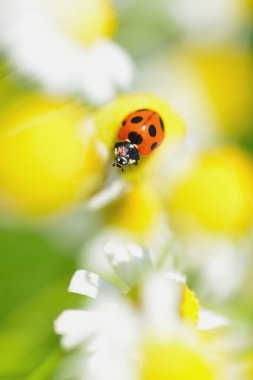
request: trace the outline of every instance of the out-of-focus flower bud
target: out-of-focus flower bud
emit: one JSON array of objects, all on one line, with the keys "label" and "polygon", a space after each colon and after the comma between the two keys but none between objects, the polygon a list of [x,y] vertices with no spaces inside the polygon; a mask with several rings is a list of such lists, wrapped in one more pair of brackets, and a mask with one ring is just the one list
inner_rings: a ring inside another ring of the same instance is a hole
[{"label": "out-of-focus flower bud", "polygon": [[75,103],[59,101],[35,96],[30,96],[7,112],[1,119],[0,142],[0,187],[2,202],[5,208],[14,212],[39,214],[58,210],[77,200],[85,199],[96,189],[101,178],[101,170],[103,163],[95,148],[92,136],[86,129],[85,118],[85,110]]},{"label": "out-of-focus flower bud", "polygon": [[237,47],[226,46],[225,48],[196,53],[197,64],[204,83],[213,105],[217,113],[219,123],[216,124],[225,132],[230,135],[240,136],[250,132],[253,119],[252,113],[253,101],[252,91],[253,85],[253,61],[251,55],[246,51]]},{"label": "out-of-focus flower bud", "polygon": [[253,166],[251,161],[248,156],[238,149],[232,148],[225,148],[204,153],[193,163],[187,173],[179,177],[171,187],[171,192],[168,203],[168,210],[171,221],[174,227],[187,234],[191,233],[200,228],[215,232],[236,235],[246,232],[252,224],[253,214]]}]

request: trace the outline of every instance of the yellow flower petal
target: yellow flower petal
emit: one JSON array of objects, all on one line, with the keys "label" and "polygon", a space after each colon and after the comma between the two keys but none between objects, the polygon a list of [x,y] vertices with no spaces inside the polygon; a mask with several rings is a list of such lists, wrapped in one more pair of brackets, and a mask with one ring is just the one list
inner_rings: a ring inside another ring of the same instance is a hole
[{"label": "yellow flower petal", "polygon": [[16,211],[34,213],[42,213],[56,210],[78,199],[85,199],[98,185],[98,181],[102,164],[91,140],[88,136],[83,136],[83,124],[85,113],[83,109],[75,104],[51,100],[35,96],[27,99],[18,105],[3,117],[1,121],[0,142],[0,190],[7,208]]}]

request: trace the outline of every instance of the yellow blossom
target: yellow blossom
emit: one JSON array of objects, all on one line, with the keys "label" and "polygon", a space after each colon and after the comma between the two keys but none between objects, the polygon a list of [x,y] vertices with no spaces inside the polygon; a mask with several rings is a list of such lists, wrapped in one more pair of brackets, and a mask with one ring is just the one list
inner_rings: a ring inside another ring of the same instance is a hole
[{"label": "yellow blossom", "polygon": [[84,109],[76,104],[35,96],[30,96],[8,111],[1,119],[0,144],[0,191],[6,208],[18,212],[26,212],[35,214],[58,210],[74,201],[87,198],[96,188],[101,171],[102,162],[97,153],[92,140],[84,130],[84,121],[85,113]]},{"label": "yellow blossom", "polygon": [[206,152],[199,157],[188,172],[183,177],[176,180],[171,189],[171,194],[168,208],[171,220],[174,226],[187,233],[193,232],[195,228],[201,227],[211,231],[233,234],[244,233],[251,225],[253,212],[253,168],[252,163],[248,156],[238,149],[233,148],[224,148]]},{"label": "yellow blossom", "polygon": [[253,82],[253,61],[251,55],[244,49],[233,46],[227,46],[225,48],[196,53],[196,57],[199,70],[208,93],[220,119],[222,128],[228,133],[233,135],[242,135],[250,130],[253,118],[252,114],[253,98],[252,94]]}]

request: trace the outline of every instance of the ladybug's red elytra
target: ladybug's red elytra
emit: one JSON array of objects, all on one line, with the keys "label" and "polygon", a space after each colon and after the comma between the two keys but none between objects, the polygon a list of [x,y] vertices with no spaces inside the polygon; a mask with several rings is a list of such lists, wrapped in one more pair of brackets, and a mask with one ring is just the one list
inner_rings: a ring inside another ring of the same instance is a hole
[{"label": "ladybug's red elytra", "polygon": [[160,146],[164,138],[164,124],[162,119],[157,112],[149,109],[140,109],[131,113],[123,119],[117,136],[121,141],[116,143],[114,147],[115,159],[114,167],[116,165],[123,170],[126,165],[137,165],[141,155],[144,156],[148,155]]}]

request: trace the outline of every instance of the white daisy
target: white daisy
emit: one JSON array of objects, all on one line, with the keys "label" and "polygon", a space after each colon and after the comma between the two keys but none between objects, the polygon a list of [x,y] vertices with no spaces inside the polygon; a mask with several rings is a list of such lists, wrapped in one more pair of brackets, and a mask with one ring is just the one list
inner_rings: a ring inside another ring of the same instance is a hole
[{"label": "white daisy", "polygon": [[80,94],[93,103],[97,104],[105,102],[112,98],[118,90],[127,90],[131,86],[133,75],[133,63],[125,51],[107,36],[111,34],[115,20],[114,11],[110,0],[75,0],[71,1],[63,0],[10,0],[1,2],[0,7],[0,43],[18,70],[41,84],[47,90],[53,93],[66,94]]},{"label": "white daisy", "polygon": [[226,325],[229,321],[225,318],[199,308],[198,301],[193,293],[185,284],[185,278],[177,272],[155,272],[150,254],[138,246],[132,245],[122,247],[113,242],[109,242],[105,247],[105,252],[116,273],[124,284],[123,289],[105,282],[96,274],[83,270],[79,270],[73,275],[68,291],[88,296],[91,300],[86,310],[67,310],[62,313],[55,322],[55,331],[62,336],[61,343],[64,348],[69,349],[79,345],[86,349],[86,358],[81,370],[81,378],[86,379],[98,380],[106,378],[113,380],[133,380],[137,378],[139,354],[139,349],[147,335],[152,334],[162,337],[172,334],[174,330],[181,326],[183,321],[192,326],[198,324],[198,328],[206,329]]}]

